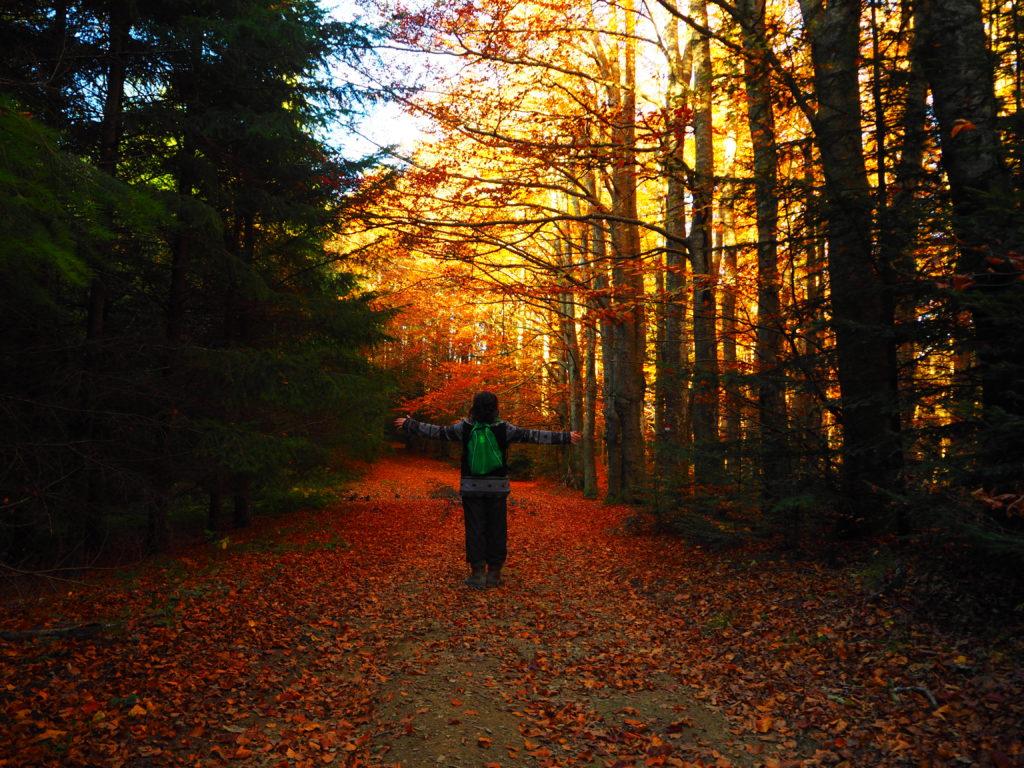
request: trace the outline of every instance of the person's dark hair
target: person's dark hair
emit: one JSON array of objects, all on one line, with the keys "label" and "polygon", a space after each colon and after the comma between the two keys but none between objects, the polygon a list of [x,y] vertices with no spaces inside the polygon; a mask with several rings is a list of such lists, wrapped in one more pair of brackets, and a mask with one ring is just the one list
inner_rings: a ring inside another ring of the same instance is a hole
[{"label": "person's dark hair", "polygon": [[470,420],[480,422],[489,423],[497,420],[498,410],[498,400],[496,395],[488,391],[483,391],[475,394],[469,413]]}]

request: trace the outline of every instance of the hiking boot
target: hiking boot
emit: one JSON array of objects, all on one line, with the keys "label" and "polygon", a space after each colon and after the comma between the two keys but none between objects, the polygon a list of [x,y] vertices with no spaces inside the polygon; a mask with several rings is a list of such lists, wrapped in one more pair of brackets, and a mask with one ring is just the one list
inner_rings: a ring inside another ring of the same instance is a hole
[{"label": "hiking boot", "polygon": [[489,588],[500,587],[503,583],[501,576],[502,565],[490,566],[486,578],[486,587]]},{"label": "hiking boot", "polygon": [[482,564],[481,566],[472,566],[472,571],[470,576],[463,582],[468,586],[477,589],[483,589],[486,585],[486,579],[485,568]]}]

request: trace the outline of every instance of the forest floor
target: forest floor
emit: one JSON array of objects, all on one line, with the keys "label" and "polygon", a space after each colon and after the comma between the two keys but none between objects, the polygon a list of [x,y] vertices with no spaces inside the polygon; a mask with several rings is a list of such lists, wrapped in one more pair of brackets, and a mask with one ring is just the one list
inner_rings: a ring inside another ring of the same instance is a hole
[{"label": "forest floor", "polygon": [[1020,615],[993,617],[993,627],[960,620],[914,575],[895,578],[865,565],[831,566],[779,556],[768,547],[714,550],[622,530],[627,512],[544,483],[514,483],[510,517],[510,553],[505,586],[478,592],[465,587],[461,514],[451,466],[423,458],[391,457],[376,463],[343,504],[268,520],[230,541],[208,542],[134,568],[90,576],[46,597],[8,601],[0,624],[0,766],[400,766],[404,768],[726,766],[1019,766],[1024,764],[1024,675]]}]

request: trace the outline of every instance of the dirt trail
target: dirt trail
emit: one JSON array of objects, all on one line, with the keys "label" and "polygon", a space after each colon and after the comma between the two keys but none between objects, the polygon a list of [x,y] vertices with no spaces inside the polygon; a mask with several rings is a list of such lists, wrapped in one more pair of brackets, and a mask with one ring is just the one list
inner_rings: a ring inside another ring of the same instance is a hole
[{"label": "dirt trail", "polygon": [[[753,551],[711,554],[676,541],[624,535],[620,528],[625,513],[549,484],[514,483],[510,515],[510,554],[504,587],[481,591],[466,589],[461,514],[450,465],[402,455],[383,460],[334,508],[262,521],[253,531],[67,588],[65,593],[7,604],[0,624],[0,748],[0,768],[19,766],[185,766],[473,768],[787,766],[1013,766],[1020,757],[1023,674],[1009,646],[994,650],[968,637],[940,637],[881,603],[867,603],[850,573],[776,562]],[[25,636],[33,629],[97,621],[104,630],[87,635]]]},{"label": "dirt trail", "polygon": [[[456,496],[437,491],[453,484],[451,469],[431,462],[415,462],[422,485],[394,492],[388,484],[366,486],[371,503],[397,493],[415,511],[407,517],[409,539],[419,551],[398,559],[381,608],[404,623],[404,630],[389,649],[386,680],[378,690],[373,735],[382,758],[400,766],[581,765],[647,760],[653,765],[684,765],[684,759],[728,757],[734,766],[753,763],[727,736],[728,720],[721,712],[701,704],[683,681],[685,672],[662,642],[651,639],[666,634],[666,617],[637,586],[654,575],[648,567],[632,568],[623,563],[633,555],[617,550],[614,531],[626,511],[608,509],[553,486],[517,482],[510,504],[510,555],[503,588],[471,591],[460,583],[467,573],[463,558],[461,512]],[[387,464],[377,478],[392,476]]]}]

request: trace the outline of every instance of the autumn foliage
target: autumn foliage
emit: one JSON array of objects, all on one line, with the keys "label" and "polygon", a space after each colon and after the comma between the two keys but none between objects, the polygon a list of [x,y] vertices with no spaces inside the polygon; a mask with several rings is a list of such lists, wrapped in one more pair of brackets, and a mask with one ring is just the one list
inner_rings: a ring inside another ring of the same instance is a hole
[{"label": "autumn foliage", "polygon": [[345,242],[374,244],[363,265],[383,303],[399,311],[392,342],[375,357],[400,380],[400,407],[434,418],[459,415],[465,392],[482,384],[509,394],[540,425],[579,428],[585,437],[571,477],[588,494],[657,508],[663,524],[683,530],[702,487],[728,493],[765,528],[794,542],[814,541],[825,531],[845,539],[939,528],[1020,551],[1021,519],[964,502],[974,496],[1021,495],[1020,300],[1020,95],[1016,13],[998,4],[943,0],[918,7],[809,2],[510,3],[494,0],[416,6],[380,1],[366,6],[388,20],[398,79],[367,62],[364,69],[427,128],[417,142],[398,147],[388,167],[393,186],[367,203],[341,237]]},{"label": "autumn foliage", "polygon": [[[0,293],[7,309],[0,333],[0,598],[0,768],[199,766],[707,768],[1024,765],[1020,566],[1024,559],[1024,218],[1024,51],[1017,3],[941,0],[888,4],[848,0],[448,1],[340,3],[341,23],[314,0],[216,3],[13,2],[0,28]],[[462,528],[452,469],[403,446],[374,464],[396,414],[442,423],[461,417],[479,389],[497,393],[502,416],[523,427],[580,431],[583,440],[536,463],[516,452],[507,587],[477,592],[463,588]],[[387,130],[371,136],[381,151],[355,161],[330,141],[351,135],[362,104],[395,103],[426,127],[415,143],[393,146]],[[363,478],[341,489],[339,475],[357,464]]]}]

